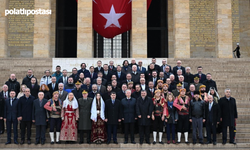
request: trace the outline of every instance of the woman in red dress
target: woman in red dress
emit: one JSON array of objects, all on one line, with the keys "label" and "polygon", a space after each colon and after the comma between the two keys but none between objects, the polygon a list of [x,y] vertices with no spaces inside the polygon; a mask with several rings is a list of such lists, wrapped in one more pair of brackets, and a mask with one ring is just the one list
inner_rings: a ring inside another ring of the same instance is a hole
[{"label": "woman in red dress", "polygon": [[60,138],[61,141],[65,141],[73,143],[73,142],[77,141],[77,121],[79,117],[79,114],[78,103],[73,93],[69,93],[66,99],[64,100],[62,109],[61,113],[62,121],[61,131]]},{"label": "woman in red dress", "polygon": [[106,142],[107,137],[105,125],[104,119],[105,121],[105,114],[104,112],[105,108],[105,104],[100,94],[101,93],[97,93],[94,99],[93,99],[91,111],[91,115],[92,125],[91,142],[96,142],[94,143],[101,144],[102,142]]}]

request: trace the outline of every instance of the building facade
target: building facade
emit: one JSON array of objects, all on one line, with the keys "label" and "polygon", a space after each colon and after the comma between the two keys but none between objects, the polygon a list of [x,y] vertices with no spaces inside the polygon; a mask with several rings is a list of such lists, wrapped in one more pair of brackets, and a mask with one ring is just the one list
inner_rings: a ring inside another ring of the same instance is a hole
[{"label": "building facade", "polygon": [[[108,39],[104,38],[94,31],[92,27],[92,0],[61,0],[1,0],[0,7],[0,32],[0,57],[4,58],[9,57],[51,58],[58,57],[96,58],[107,57],[119,58],[122,57],[145,58],[155,57],[174,58],[233,58],[233,51],[236,47],[236,43],[240,43],[242,57],[246,58],[250,57],[250,0],[152,0],[151,5],[147,11],[147,0],[132,0],[132,29],[125,33],[119,35],[112,39]],[[11,15],[5,16],[5,11],[16,8],[35,9],[52,9],[52,15]]]}]

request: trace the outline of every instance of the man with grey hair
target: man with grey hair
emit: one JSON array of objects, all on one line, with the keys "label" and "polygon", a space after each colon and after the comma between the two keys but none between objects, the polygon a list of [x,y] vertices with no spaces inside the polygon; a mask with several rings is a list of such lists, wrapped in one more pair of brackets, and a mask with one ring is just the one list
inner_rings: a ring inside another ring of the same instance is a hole
[{"label": "man with grey hair", "polygon": [[131,90],[127,89],[125,93],[126,97],[121,100],[121,109],[122,113],[121,113],[125,131],[124,137],[125,139],[124,144],[127,144],[128,142],[128,134],[130,130],[130,136],[131,142],[132,144],[136,144],[134,137],[134,128],[135,120],[137,119],[136,114],[136,99],[131,97]]},{"label": "man with grey hair", "polygon": [[110,71],[114,73],[116,73],[117,70],[115,66],[114,65],[114,61],[110,60],[109,63],[109,67],[108,65],[109,71]]},{"label": "man with grey hair", "polygon": [[67,84],[68,78],[67,73],[68,73],[66,69],[63,69],[62,74],[62,76],[58,79],[58,83],[60,83]]},{"label": "man with grey hair", "polygon": [[179,78],[182,74],[183,76],[183,72],[180,68],[178,71],[177,69],[177,75],[175,75],[175,78],[176,82],[179,82]]},{"label": "man with grey hair", "polygon": [[184,82],[184,77],[185,76],[181,75],[179,77],[179,83],[183,84],[182,85],[182,88],[185,88],[187,91],[188,93],[189,89],[189,86],[187,82]]},{"label": "man with grey hair", "polygon": [[236,102],[235,98],[231,97],[231,91],[228,87],[226,90],[225,88],[225,96],[221,98],[220,97],[219,104],[221,112],[221,115],[220,120],[222,123],[222,138],[223,142],[222,143],[223,145],[226,144],[227,140],[227,127],[229,127],[229,131],[230,139],[229,143],[233,144],[237,144],[236,143],[234,139],[235,136],[234,131],[235,126],[236,122],[236,120],[238,117]]},{"label": "man with grey hair", "polygon": [[102,94],[106,93],[106,88],[103,84],[102,86],[102,78],[98,77],[96,81],[97,83],[97,92],[101,93]]},{"label": "man with grey hair", "polygon": [[15,74],[11,74],[9,80],[4,83],[8,86],[8,90],[10,93],[10,90],[14,90],[16,92],[16,96],[20,91],[20,83],[17,81],[16,76]]},{"label": "man with grey hair", "polygon": [[59,98],[62,102],[63,101],[65,100],[67,95],[68,95],[68,92],[66,91],[64,91],[64,84],[63,83],[59,83],[58,86]]},{"label": "man with grey hair", "polygon": [[185,74],[185,69],[182,65],[182,63],[179,59],[177,62],[177,67],[176,65],[173,69],[173,74],[176,75],[177,75],[177,70],[181,69],[183,74]]}]

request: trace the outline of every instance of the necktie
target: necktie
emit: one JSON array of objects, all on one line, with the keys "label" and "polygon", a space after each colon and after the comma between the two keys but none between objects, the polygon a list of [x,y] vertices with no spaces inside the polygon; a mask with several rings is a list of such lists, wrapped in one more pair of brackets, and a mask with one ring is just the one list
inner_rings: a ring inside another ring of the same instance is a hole
[{"label": "necktie", "polygon": [[211,103],[209,103],[209,111],[211,111],[211,107],[212,107]]},{"label": "necktie", "polygon": [[199,76],[200,80],[201,78],[201,73]]},{"label": "necktie", "polygon": [[63,83],[66,84],[66,79],[65,78],[67,77],[62,77],[64,78]]},{"label": "necktie", "polygon": [[116,101],[112,100],[112,104],[114,104],[114,102]]},{"label": "necktie", "polygon": [[42,107],[42,100],[40,100],[40,107]]},{"label": "necktie", "polygon": [[6,99],[7,97],[6,91],[5,94],[4,98]]},{"label": "necktie", "polygon": [[34,88],[34,84],[32,84],[32,88]]},{"label": "necktie", "polygon": [[59,93],[60,97],[62,95],[62,91],[60,91]]},{"label": "necktie", "polygon": [[93,78],[93,73],[91,73],[91,78]]},{"label": "necktie", "polygon": [[10,103],[12,107],[12,103],[13,99],[12,98],[10,102]]},{"label": "necktie", "polygon": [[153,96],[153,90],[151,88],[151,93]]},{"label": "necktie", "polygon": [[47,84],[45,85],[48,85],[48,76],[47,79]]},{"label": "necktie", "polygon": [[52,87],[54,91],[54,88],[55,86],[53,82]]},{"label": "necktie", "polygon": [[120,73],[118,73],[118,78],[120,78]]}]

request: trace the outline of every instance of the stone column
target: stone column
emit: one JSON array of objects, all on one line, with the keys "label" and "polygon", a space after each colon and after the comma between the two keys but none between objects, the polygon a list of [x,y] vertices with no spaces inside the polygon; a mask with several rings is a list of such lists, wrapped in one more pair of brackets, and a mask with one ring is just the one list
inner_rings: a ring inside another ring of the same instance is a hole
[{"label": "stone column", "polygon": [[231,0],[217,0],[217,40],[218,41],[217,46],[217,57],[220,58],[231,58],[233,57],[232,48],[232,10],[231,5],[232,7]]},{"label": "stone column", "polygon": [[7,16],[5,16],[5,9],[8,9],[6,8],[7,4],[7,1],[9,0],[3,0],[2,2],[1,0],[0,7],[0,13],[1,11],[0,16],[0,58],[8,57],[7,56]]},{"label": "stone column", "polygon": [[189,0],[173,0],[173,18],[174,26],[173,24],[174,44],[174,48],[175,52],[174,57],[177,58],[190,58],[190,17],[189,4]]},{"label": "stone column", "polygon": [[147,1],[145,0],[133,0],[132,3],[132,22],[131,42],[131,57],[134,58],[147,58]]},{"label": "stone column", "polygon": [[78,20],[77,27],[77,58],[89,58],[93,57],[93,37],[92,18],[92,0],[78,0],[78,17],[77,22]]},{"label": "stone column", "polygon": [[[34,32],[33,51],[33,57],[36,58],[49,58],[50,56],[50,23],[51,15],[34,15]],[[34,0],[34,9],[51,9],[51,5],[50,0]],[[50,12],[53,13],[55,12]]]}]

